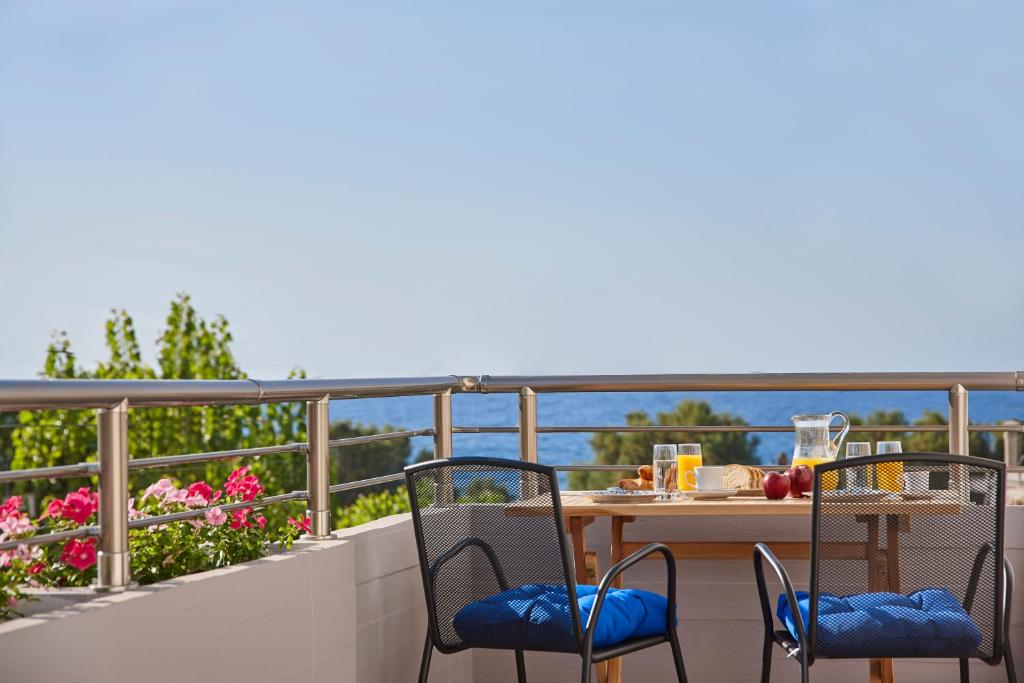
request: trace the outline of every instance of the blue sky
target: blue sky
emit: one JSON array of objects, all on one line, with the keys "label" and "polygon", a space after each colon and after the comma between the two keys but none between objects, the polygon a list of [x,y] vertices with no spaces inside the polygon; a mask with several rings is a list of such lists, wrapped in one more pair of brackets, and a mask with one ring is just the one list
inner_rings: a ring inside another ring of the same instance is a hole
[{"label": "blue sky", "polygon": [[819,2],[8,2],[0,4],[0,286],[5,302],[0,334],[0,378],[33,376],[52,329],[66,329],[86,364],[102,357],[102,321],[113,306],[130,310],[150,351],[173,293],[186,289],[204,314],[223,313],[233,324],[239,361],[253,376],[276,377],[299,365],[318,376],[528,372],[638,372],[1017,369],[1024,366],[1024,43],[1019,39],[1024,9],[1019,3]]}]

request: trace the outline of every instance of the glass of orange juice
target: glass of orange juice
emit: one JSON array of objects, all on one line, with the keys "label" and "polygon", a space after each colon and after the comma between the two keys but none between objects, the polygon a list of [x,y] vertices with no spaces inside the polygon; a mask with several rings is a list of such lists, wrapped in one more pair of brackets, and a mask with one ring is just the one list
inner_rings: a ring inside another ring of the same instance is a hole
[{"label": "glass of orange juice", "polygon": [[[888,462],[876,465],[876,476],[878,488],[891,491],[903,491],[903,462]],[[877,450],[878,455],[902,453],[901,441],[878,441]]]},{"label": "glass of orange juice", "polygon": [[677,444],[677,453],[678,485],[680,490],[694,490],[689,482],[694,480],[694,475],[687,477],[684,472],[692,472],[695,468],[703,465],[702,458],[701,443],[691,443],[687,444]]}]

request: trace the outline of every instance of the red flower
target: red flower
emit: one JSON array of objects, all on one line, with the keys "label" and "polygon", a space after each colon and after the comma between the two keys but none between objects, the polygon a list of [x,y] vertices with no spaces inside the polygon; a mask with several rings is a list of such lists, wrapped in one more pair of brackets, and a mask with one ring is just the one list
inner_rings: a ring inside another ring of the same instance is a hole
[{"label": "red flower", "polygon": [[45,563],[41,562],[37,562],[32,565],[27,570],[29,575],[36,575],[42,572],[46,567]]},{"label": "red flower", "polygon": [[255,475],[248,475],[248,465],[234,471],[230,474],[225,484],[224,489],[228,496],[240,495],[243,501],[248,502],[253,500],[264,491],[263,487],[259,484],[259,478]]},{"label": "red flower", "polygon": [[252,523],[247,516],[252,510],[252,508],[243,508],[232,513],[232,520],[229,527],[236,530],[240,528],[252,528]]},{"label": "red flower", "polygon": [[52,499],[48,505],[45,516],[55,519],[62,517],[64,505],[60,499]]},{"label": "red flower", "polygon": [[188,487],[187,492],[189,497],[198,496],[209,502],[209,500],[213,491],[212,487],[204,481],[199,481],[192,484]]},{"label": "red flower", "polygon": [[62,516],[75,522],[80,525],[85,523],[88,519],[96,510],[96,499],[89,495],[87,487],[78,491],[67,494],[63,502]]},{"label": "red flower", "polygon": [[72,539],[64,546],[60,561],[81,571],[85,570],[96,564],[97,555],[95,546],[97,542],[95,538],[90,538],[84,540]]},{"label": "red flower", "polygon": [[260,529],[264,529],[267,523],[267,519],[261,515],[255,518],[255,520]]},{"label": "red flower", "polygon": [[301,519],[289,517],[288,519],[288,523],[299,530],[307,533],[311,533],[311,520],[308,515]]}]

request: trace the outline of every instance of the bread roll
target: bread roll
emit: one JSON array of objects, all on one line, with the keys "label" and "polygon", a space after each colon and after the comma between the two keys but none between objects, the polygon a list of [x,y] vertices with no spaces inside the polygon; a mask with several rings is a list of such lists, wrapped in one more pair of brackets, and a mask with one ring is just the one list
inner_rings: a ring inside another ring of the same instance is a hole
[{"label": "bread roll", "polygon": [[643,465],[638,467],[638,477],[645,480],[649,481],[653,481],[653,465]]}]

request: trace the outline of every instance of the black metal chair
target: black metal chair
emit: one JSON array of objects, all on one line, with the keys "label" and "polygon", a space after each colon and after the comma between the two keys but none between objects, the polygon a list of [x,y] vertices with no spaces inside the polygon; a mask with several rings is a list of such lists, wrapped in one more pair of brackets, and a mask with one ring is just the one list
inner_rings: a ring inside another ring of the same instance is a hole
[{"label": "black metal chair", "polygon": [[[524,651],[571,652],[583,658],[582,682],[590,681],[592,665],[655,645],[669,642],[679,682],[687,681],[675,627],[676,566],[670,550],[662,544],[650,544],[613,566],[596,589],[583,586],[590,612],[583,624],[570,546],[566,541],[556,473],[553,468],[514,460],[487,458],[454,458],[413,465],[405,469],[426,600],[428,623],[419,680],[426,683],[433,649],[448,654],[475,647],[515,650],[518,681],[526,682]],[[600,618],[608,599],[617,600],[611,583],[628,568],[655,552],[664,555],[667,572],[667,609],[665,615],[655,614],[658,623],[665,622],[664,632],[648,633],[598,648],[594,636],[611,622]],[[505,596],[542,595],[547,602],[530,603],[528,624],[513,611],[526,609],[526,598],[510,603]]]},{"label": "black metal chair", "polygon": [[[773,643],[781,647],[801,665],[801,681],[809,682],[809,669],[819,658],[954,658],[960,661],[960,681],[969,681],[969,659],[978,658],[995,667],[1004,660],[1008,681],[1017,682],[1008,638],[1013,576],[1011,564],[1004,558],[1005,466],[987,459],[937,453],[909,453],[845,459],[815,467],[814,476],[810,593],[797,593],[783,565],[765,544],[755,546],[754,567],[765,626],[761,682],[769,683]],[[785,588],[776,610],[783,628],[775,630],[763,565],[766,559]]]}]

